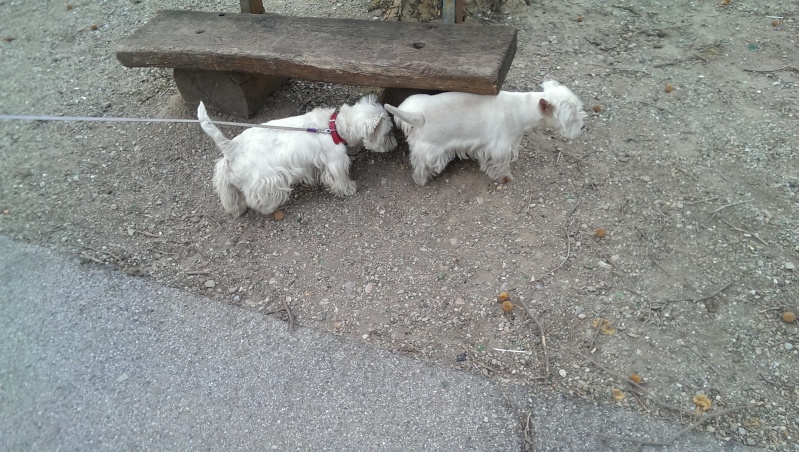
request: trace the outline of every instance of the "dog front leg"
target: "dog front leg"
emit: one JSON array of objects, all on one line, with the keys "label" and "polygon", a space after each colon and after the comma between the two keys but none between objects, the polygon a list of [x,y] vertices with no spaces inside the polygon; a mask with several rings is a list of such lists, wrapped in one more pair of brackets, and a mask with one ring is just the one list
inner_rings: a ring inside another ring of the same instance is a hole
[{"label": "dog front leg", "polygon": [[487,175],[491,179],[501,184],[505,184],[510,183],[513,179],[510,168],[511,159],[500,153],[500,156],[488,157],[485,161],[481,161],[481,168]]},{"label": "dog front leg", "polygon": [[337,153],[325,162],[325,167],[322,172],[321,177],[321,182],[329,188],[330,192],[338,196],[351,196],[355,194],[357,190],[357,184],[349,178],[349,170],[350,160],[346,153]]}]

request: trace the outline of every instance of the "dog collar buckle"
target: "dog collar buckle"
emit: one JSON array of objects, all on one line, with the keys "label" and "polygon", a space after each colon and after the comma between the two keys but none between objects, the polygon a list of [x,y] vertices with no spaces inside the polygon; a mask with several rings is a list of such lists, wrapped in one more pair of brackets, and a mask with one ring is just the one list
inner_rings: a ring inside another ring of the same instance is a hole
[{"label": "dog collar buckle", "polygon": [[330,118],[329,123],[329,129],[325,129],[330,133],[333,140],[334,144],[338,145],[339,144],[343,144],[347,145],[346,141],[339,135],[336,129],[336,121],[335,123],[337,117],[338,111],[335,111]]}]

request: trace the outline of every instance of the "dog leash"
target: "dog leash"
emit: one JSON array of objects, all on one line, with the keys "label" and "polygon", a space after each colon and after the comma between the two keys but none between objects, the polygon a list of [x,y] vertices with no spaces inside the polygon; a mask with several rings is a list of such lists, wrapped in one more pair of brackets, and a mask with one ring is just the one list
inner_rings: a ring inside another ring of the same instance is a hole
[{"label": "dog leash", "polygon": [[[65,116],[41,116],[19,115],[0,115],[0,120],[46,121],[62,121],[85,122],[146,122],[169,123],[200,123],[200,120],[192,119],[145,118],[104,117],[87,117]],[[327,128],[321,129],[259,124],[233,122],[215,121],[209,121],[214,124],[235,126],[253,128],[261,128],[287,130],[302,131],[313,133],[317,133],[332,134],[336,129]]]}]

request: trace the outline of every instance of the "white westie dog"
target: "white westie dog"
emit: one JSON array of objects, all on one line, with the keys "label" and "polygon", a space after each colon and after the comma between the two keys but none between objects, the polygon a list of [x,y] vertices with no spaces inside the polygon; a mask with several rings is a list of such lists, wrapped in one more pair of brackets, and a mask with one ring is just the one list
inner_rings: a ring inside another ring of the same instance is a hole
[{"label": "white westie dog", "polygon": [[216,163],[214,183],[224,209],[234,216],[241,216],[249,207],[264,214],[271,214],[289,198],[293,185],[300,183],[312,184],[319,180],[336,196],[352,196],[356,191],[356,183],[349,178],[350,159],[347,154],[347,146],[361,146],[376,152],[387,152],[396,148],[396,141],[391,132],[392,126],[389,116],[373,95],[367,95],[351,106],[343,104],[337,112],[335,108],[317,108],[303,115],[269,121],[264,125],[302,129],[330,129],[331,133],[315,133],[303,130],[284,130],[269,128],[250,128],[230,141],[210,120],[202,101],[198,108],[198,116],[202,129],[212,138],[224,156]]},{"label": "white westie dog", "polygon": [[586,114],[582,109],[582,103],[570,90],[555,80],[545,78],[542,84],[543,92],[524,92],[520,93],[503,91],[496,95],[482,95],[454,92],[433,95],[419,94],[410,96],[397,107],[385,105],[386,109],[394,115],[395,124],[403,130],[409,145],[411,163],[414,169],[413,178],[417,184],[424,186],[430,177],[439,174],[455,156],[476,159],[487,176],[501,184],[509,183],[512,179],[509,165],[518,158],[518,151],[523,134],[535,127],[554,128],[565,138],[572,139],[579,135],[583,127]]}]

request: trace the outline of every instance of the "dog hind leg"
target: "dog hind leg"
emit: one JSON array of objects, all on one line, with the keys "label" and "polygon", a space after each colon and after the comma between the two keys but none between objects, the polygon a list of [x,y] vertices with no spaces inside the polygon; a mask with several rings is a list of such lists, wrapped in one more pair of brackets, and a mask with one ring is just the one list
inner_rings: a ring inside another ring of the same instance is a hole
[{"label": "dog hind leg", "polygon": [[214,184],[224,210],[235,217],[241,216],[247,210],[247,203],[241,191],[227,180],[225,173],[226,170],[224,160],[221,160],[217,165],[214,177]]}]

